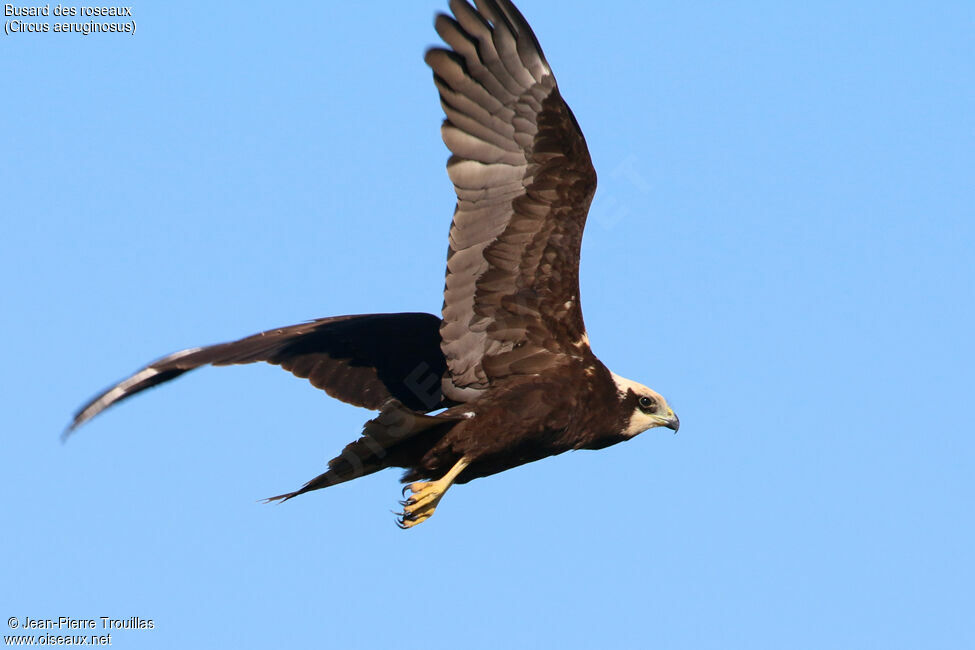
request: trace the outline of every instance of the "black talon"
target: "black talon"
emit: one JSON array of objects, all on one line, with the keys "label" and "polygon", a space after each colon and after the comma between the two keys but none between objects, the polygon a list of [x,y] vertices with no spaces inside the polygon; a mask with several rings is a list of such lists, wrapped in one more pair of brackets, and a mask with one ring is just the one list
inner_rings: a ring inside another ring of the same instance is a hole
[{"label": "black talon", "polygon": [[410,490],[410,485],[408,484],[402,489],[401,494],[404,498],[405,497],[408,490]]}]

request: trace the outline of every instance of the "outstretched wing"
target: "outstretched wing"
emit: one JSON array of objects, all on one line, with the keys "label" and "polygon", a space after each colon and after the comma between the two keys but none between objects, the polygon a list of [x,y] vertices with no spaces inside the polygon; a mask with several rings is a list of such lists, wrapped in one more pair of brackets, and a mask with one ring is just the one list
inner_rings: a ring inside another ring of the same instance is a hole
[{"label": "outstretched wing", "polygon": [[439,335],[440,318],[422,313],[403,313],[342,316],[322,319],[260,333],[237,341],[177,352],[152,363],[94,398],[77,412],[66,434],[109,407],[142,391],[175,378],[186,372],[205,365],[223,366],[264,361],[278,365],[342,401],[377,410],[392,397],[415,411],[427,412],[444,406],[440,389],[440,380],[446,370]]},{"label": "outstretched wing", "polygon": [[579,355],[589,350],[579,301],[578,268],[583,228],[597,182],[583,134],[558,90],[554,76],[527,21],[508,0],[476,0],[477,10],[463,0],[451,0],[450,7],[456,19],[440,14],[434,26],[451,49],[433,48],[427,54],[446,115],[442,128],[443,140],[453,154],[446,165],[458,198],[450,234],[441,336],[450,376],[444,394],[459,400],[470,398],[494,380],[512,375],[534,374],[556,363],[560,355]]}]

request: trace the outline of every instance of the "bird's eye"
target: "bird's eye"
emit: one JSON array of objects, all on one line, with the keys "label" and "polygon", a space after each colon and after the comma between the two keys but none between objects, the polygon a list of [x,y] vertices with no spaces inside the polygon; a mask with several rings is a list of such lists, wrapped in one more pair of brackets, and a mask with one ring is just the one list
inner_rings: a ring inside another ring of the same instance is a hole
[{"label": "bird's eye", "polygon": [[644,396],[639,398],[638,404],[641,411],[648,414],[654,412],[656,408],[656,404],[655,400],[649,397]]}]

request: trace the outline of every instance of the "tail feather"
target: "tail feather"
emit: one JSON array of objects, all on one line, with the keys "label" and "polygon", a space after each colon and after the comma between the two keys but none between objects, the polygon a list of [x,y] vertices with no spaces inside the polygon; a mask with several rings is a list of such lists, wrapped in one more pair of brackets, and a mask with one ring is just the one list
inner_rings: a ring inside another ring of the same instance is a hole
[{"label": "tail feather", "polygon": [[310,480],[297,490],[265,499],[265,503],[283,502],[302,494],[359,478],[388,467],[403,466],[399,464],[403,443],[416,442],[419,435],[425,433],[438,436],[464,418],[460,416],[427,415],[410,410],[396,400],[389,400],[383,407],[379,415],[365,423],[362,436],[345,447],[340,455],[329,461],[327,471]]}]

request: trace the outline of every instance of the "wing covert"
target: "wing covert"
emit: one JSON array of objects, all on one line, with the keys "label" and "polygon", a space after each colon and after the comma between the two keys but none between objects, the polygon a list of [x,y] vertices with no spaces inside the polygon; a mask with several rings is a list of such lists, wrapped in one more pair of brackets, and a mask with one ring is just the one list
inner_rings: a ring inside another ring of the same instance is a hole
[{"label": "wing covert", "polygon": [[262,362],[278,365],[336,398],[355,405],[377,410],[393,397],[415,411],[426,412],[444,406],[439,381],[446,369],[440,345],[439,329],[440,318],[426,313],[404,313],[343,316],[321,319],[259,333],[236,341],[180,351],[157,360],[93,398],[76,413],[67,433],[111,406],[147,389],[173,379],[191,370],[207,365],[221,366]]},{"label": "wing covert", "polygon": [[458,198],[450,233],[441,334],[449,374],[444,383],[444,395],[464,401],[488,386],[490,382],[511,375],[535,373],[557,361],[558,355],[576,355],[588,348],[579,300],[578,267],[583,229],[597,180],[582,132],[558,90],[554,76],[535,37],[521,13],[507,0],[476,0],[476,9],[463,0],[450,0],[453,17],[438,15],[434,27],[450,49],[431,48],[427,55],[446,116],[441,132],[445,143],[452,153],[447,168]]}]

